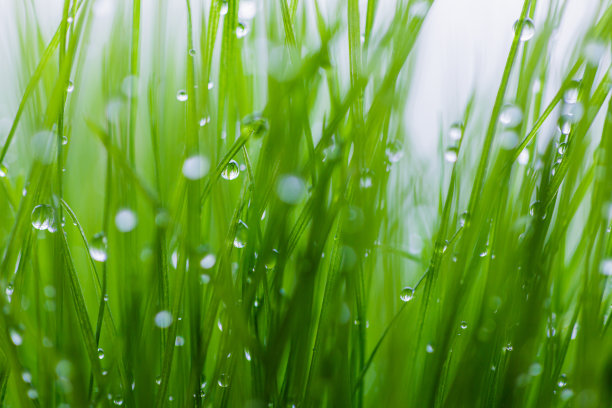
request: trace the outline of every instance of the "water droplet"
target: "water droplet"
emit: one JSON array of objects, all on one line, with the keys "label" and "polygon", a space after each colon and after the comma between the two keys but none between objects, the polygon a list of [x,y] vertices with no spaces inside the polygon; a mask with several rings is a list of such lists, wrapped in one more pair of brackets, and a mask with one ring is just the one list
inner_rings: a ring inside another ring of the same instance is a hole
[{"label": "water droplet", "polygon": [[73,92],[74,88],[74,85],[72,81],[69,81],[66,89],[66,92],[69,93]]},{"label": "water droplet", "polygon": [[461,329],[465,329],[464,330],[467,328],[467,323],[466,321],[462,321],[460,325]]},{"label": "water droplet", "polygon": [[600,266],[600,271],[604,276],[608,276],[608,277],[612,276],[612,258],[602,260]]},{"label": "water droplet", "polygon": [[102,348],[98,348],[97,353],[98,353],[98,357],[100,360],[104,359],[105,356],[104,351]]},{"label": "water droplet", "polygon": [[240,172],[238,164],[235,160],[231,160],[224,169],[221,174],[222,177],[227,180],[233,180],[237,178],[239,176]]},{"label": "water droplet", "polygon": [[561,400],[566,401],[572,398],[574,394],[573,390],[569,389],[565,389],[561,392],[560,396]]},{"label": "water droplet", "polygon": [[218,378],[217,383],[219,386],[220,387],[225,388],[229,387],[229,375],[223,373],[221,374],[220,374]]},{"label": "water droplet", "polygon": [[54,209],[50,205],[44,204],[35,206],[31,214],[32,226],[36,229],[41,230],[48,230],[53,233],[54,229],[55,221]]},{"label": "water droplet", "polygon": [[201,273],[200,278],[202,284],[207,284],[209,283],[211,279],[210,275],[206,274],[202,274]]},{"label": "water droplet", "polygon": [[513,347],[511,343],[507,343],[507,344],[504,349],[507,351],[512,351],[513,349]]},{"label": "water droplet", "polygon": [[533,363],[529,368],[528,373],[529,371],[529,375],[533,376],[537,376],[541,374],[542,370],[542,366],[538,363]]},{"label": "water droplet", "polygon": [[210,269],[215,265],[216,261],[216,257],[214,254],[210,253],[208,254],[207,254],[201,259],[200,264],[201,268],[204,269]]},{"label": "water droplet", "polygon": [[568,104],[573,104],[577,102],[579,94],[580,86],[580,82],[576,81],[572,81],[565,91],[563,95],[564,102]]},{"label": "water droplet", "polygon": [[523,149],[519,155],[517,159],[518,163],[521,165],[526,165],[529,161],[529,152],[527,149]]},{"label": "water droplet", "polygon": [[162,377],[161,376],[157,376],[155,380],[155,381],[157,385],[161,385],[162,379]]},{"label": "water droplet", "polygon": [[224,16],[225,15],[228,13],[228,7],[229,9],[228,2],[225,0],[224,0],[221,6],[220,11],[220,15]]},{"label": "water droplet", "polygon": [[244,350],[245,358],[247,361],[251,361],[251,355],[249,350],[245,348]]},{"label": "water droplet", "polygon": [[274,249],[272,249],[265,258],[265,265],[266,269],[271,270],[275,268],[278,256],[278,250]]},{"label": "water droplet", "polygon": [[557,383],[558,387],[562,388],[566,386],[567,384],[567,379],[565,374],[561,374]]},{"label": "water droplet", "polygon": [[598,41],[590,41],[583,47],[583,54],[588,64],[595,66],[599,65],[600,61],[607,51],[607,47],[605,43]]},{"label": "water droplet", "polygon": [[11,340],[15,346],[19,346],[23,343],[23,339],[21,335],[14,329],[11,329],[10,328],[9,333]]},{"label": "water droplet", "polygon": [[463,134],[463,126],[464,126],[461,122],[457,122],[453,124],[452,124],[449,130],[449,136],[452,141],[456,141],[460,140]]},{"label": "water droplet", "polygon": [[245,23],[239,22],[236,29],[236,34],[237,38],[241,38],[245,37],[248,33],[249,32],[249,28]]},{"label": "water droplet", "polygon": [[38,398],[38,392],[34,389],[32,388],[28,390],[27,393],[28,398],[32,399],[33,400]]},{"label": "water droplet", "polygon": [[155,325],[161,328],[166,328],[170,326],[172,324],[173,318],[170,312],[165,310],[162,310],[155,315]]},{"label": "water droplet", "polygon": [[22,374],[22,380],[26,383],[31,383],[32,381],[32,376],[30,372],[28,371],[24,371]]},{"label": "water droplet", "polygon": [[125,233],[131,231],[135,228],[137,223],[137,219],[136,215],[131,209],[123,208],[118,211],[115,217],[115,224],[118,230]]},{"label": "water droplet", "polygon": [[184,345],[185,343],[185,341],[183,337],[181,336],[176,336],[175,341],[175,346],[180,347]]},{"label": "water droplet", "polygon": [[186,91],[184,90],[179,90],[176,95],[176,99],[181,102],[187,101],[188,97],[188,95]]},{"label": "water droplet", "polygon": [[240,131],[242,136],[248,136],[259,137],[263,135],[267,131],[269,127],[267,120],[261,113],[257,112],[246,116],[242,119],[240,127]]},{"label": "water droplet", "polygon": [[210,123],[210,117],[205,117],[207,118],[201,118],[199,122],[200,127],[202,127],[209,123]]},{"label": "water droplet", "polygon": [[560,143],[557,150],[559,155],[564,155],[566,151],[567,148],[567,144],[565,143]]},{"label": "water droplet", "polygon": [[409,302],[413,297],[414,293],[414,289],[410,287],[407,286],[403,288],[400,294],[400,299],[404,302]]},{"label": "water droplet", "polygon": [[404,155],[404,152],[402,142],[399,140],[395,140],[388,144],[385,151],[387,158],[390,163],[396,163],[400,161]]},{"label": "water droplet", "polygon": [[519,38],[522,43],[529,40],[534,36],[535,32],[535,27],[533,21],[529,18],[524,19],[520,19],[515,22],[514,27],[515,32],[520,31]]},{"label": "water droplet", "polygon": [[114,397],[113,402],[114,404],[118,406],[123,405],[123,398],[119,395],[118,395]]},{"label": "water droplet", "polygon": [[200,179],[205,176],[208,172],[210,167],[210,163],[206,157],[200,155],[196,155],[190,157],[185,160],[182,168],[182,172],[184,176],[188,179],[192,180],[196,180]]},{"label": "water droplet", "polygon": [[196,50],[192,48],[192,49],[189,50],[189,55],[191,56],[195,56],[196,54]]},{"label": "water droplet", "polygon": [[139,78],[134,75],[127,75],[123,80],[121,86],[121,90],[124,95],[128,98],[132,98],[137,96],[138,92]]},{"label": "water droplet", "polygon": [[501,148],[504,149],[508,150],[513,149],[518,145],[519,139],[519,138],[516,132],[509,130],[501,133],[498,138],[499,138]]},{"label": "water droplet", "polygon": [[239,4],[238,15],[239,19],[244,20],[250,20],[254,18],[256,14],[257,8],[256,2],[253,0],[241,0]]},{"label": "water droplet", "polygon": [[520,124],[523,118],[523,114],[521,109],[517,106],[510,104],[506,104],[502,109],[499,117],[499,121],[504,125],[508,127],[514,127]]},{"label": "water droplet", "polygon": [[89,244],[89,248],[90,256],[95,260],[99,262],[105,262],[107,259],[107,238],[103,232],[97,232],[92,238]]},{"label": "water droplet", "polygon": [[363,189],[368,189],[372,187],[373,185],[374,172],[370,169],[366,169],[361,172],[361,173],[359,181],[359,186]]},{"label": "water droplet", "polygon": [[241,220],[240,220],[237,225],[236,234],[233,243],[234,247],[239,248],[244,248],[246,245],[248,237],[248,226]]},{"label": "water droplet", "polygon": [[277,194],[280,200],[288,204],[292,204],[294,205],[300,203],[306,197],[306,186],[302,178],[294,175],[284,175],[279,178],[276,188]]},{"label": "water droplet", "polygon": [[456,162],[458,157],[458,151],[457,147],[452,146],[454,147],[449,147],[444,153],[444,158],[446,162],[452,163]]},{"label": "water droplet", "polygon": [[430,354],[434,352],[434,349],[432,345],[431,344],[427,344],[426,349],[427,353],[431,353]]},{"label": "water droplet", "polygon": [[8,172],[8,171],[5,165],[4,164],[0,164],[0,178],[3,178],[7,176]]}]

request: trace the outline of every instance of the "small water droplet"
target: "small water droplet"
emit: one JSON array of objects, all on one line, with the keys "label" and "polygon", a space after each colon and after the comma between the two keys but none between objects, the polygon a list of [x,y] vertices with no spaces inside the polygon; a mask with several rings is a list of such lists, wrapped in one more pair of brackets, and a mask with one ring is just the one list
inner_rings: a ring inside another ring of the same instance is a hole
[{"label": "small water droplet", "polygon": [[455,122],[457,123],[452,124],[449,130],[449,136],[452,141],[457,141],[461,139],[463,134],[463,129],[464,125],[460,122]]},{"label": "small water droplet", "polygon": [[602,260],[600,266],[600,270],[601,274],[608,277],[612,276],[612,258],[609,258]]},{"label": "small water droplet", "polygon": [[228,374],[223,373],[221,374],[220,374],[218,378],[217,383],[219,386],[220,387],[225,388],[229,387],[229,381],[230,379]]},{"label": "small water droplet", "polygon": [[37,390],[32,388],[28,390],[27,393],[28,398],[32,399],[33,400],[38,398],[38,392],[36,391]]},{"label": "small water droplet", "polygon": [[500,142],[500,145],[503,150],[504,149],[508,150],[513,149],[517,146],[519,141],[519,137],[516,132],[510,130],[502,132],[498,137]]},{"label": "small water droplet", "polygon": [[507,351],[512,351],[513,349],[513,347],[511,343],[507,343],[507,344],[504,349]]},{"label": "small water droplet", "polygon": [[100,360],[104,359],[105,356],[104,351],[102,348],[98,348],[97,353],[98,353],[98,357]]},{"label": "small water droplet", "polygon": [[248,33],[249,32],[249,28],[245,23],[239,22],[236,29],[236,34],[237,38],[241,38],[245,37]]},{"label": "small water droplet", "polygon": [[241,219],[238,223],[237,229],[236,230],[236,234],[233,243],[234,247],[239,248],[244,248],[246,245],[248,237],[248,227]]},{"label": "small water droplet", "polygon": [[113,402],[115,405],[119,406],[123,405],[123,400],[122,396],[118,395],[114,397]]},{"label": "small water droplet", "polygon": [[95,260],[99,262],[105,262],[107,259],[107,238],[103,232],[97,232],[92,238],[89,244],[89,248],[90,256]]},{"label": "small water droplet", "polygon": [[529,161],[529,152],[527,149],[523,149],[519,155],[517,159],[518,163],[521,165],[526,165]]},{"label": "small water droplet", "polygon": [[567,384],[567,379],[565,374],[561,374],[557,383],[558,387],[562,388],[566,386]]},{"label": "small water droplet", "polygon": [[154,321],[155,321],[155,325],[161,328],[166,328],[170,326],[172,324],[173,318],[170,312],[165,310],[162,310],[156,314]]},{"label": "small water droplet", "polygon": [[279,178],[276,189],[277,194],[280,200],[288,204],[294,205],[300,203],[306,196],[306,186],[302,178],[294,175],[284,175]]},{"label": "small water droplet", "polygon": [[431,353],[430,354],[434,352],[434,349],[432,345],[431,344],[427,344],[426,349],[427,353]]},{"label": "small water droplet", "polygon": [[227,180],[233,180],[237,178],[239,176],[240,172],[238,164],[235,160],[231,160],[224,169],[221,174],[222,177]]},{"label": "small water droplet", "polygon": [[529,17],[524,19],[520,19],[515,22],[514,27],[515,32],[520,30],[519,37],[520,41],[523,42],[530,40],[534,36],[535,32],[535,27],[533,22]]},{"label": "small water droplet", "polygon": [[11,340],[15,346],[19,346],[23,343],[23,339],[21,335],[14,329],[11,329],[10,328],[9,333]]},{"label": "small water droplet", "polygon": [[274,249],[272,249],[265,258],[265,265],[266,269],[271,270],[275,268],[278,256],[278,250]]},{"label": "small water droplet", "polygon": [[251,361],[251,355],[249,350],[245,348],[244,350],[245,358],[247,361]]},{"label": "small water droplet", "polygon": [[175,346],[180,347],[184,345],[185,343],[185,341],[183,337],[181,336],[176,336],[175,341]]},{"label": "small water droplet", "polygon": [[131,210],[127,208],[121,208],[117,213],[115,217],[115,224],[118,230],[125,233],[133,230],[136,226],[137,222],[137,218],[135,213]]},{"label": "small water droplet", "polygon": [[390,143],[386,147],[385,151],[387,158],[390,163],[396,163],[400,161],[404,155],[404,152],[402,142],[399,140],[395,140]]},{"label": "small water droplet", "polygon": [[458,157],[458,152],[457,147],[452,146],[447,149],[444,153],[444,158],[446,162],[452,163],[456,162]]},{"label": "small water droplet", "polygon": [[44,204],[35,206],[33,210],[31,216],[32,222],[32,226],[36,229],[41,230],[49,230],[49,232],[53,232],[55,229],[55,220],[54,209],[50,205]]},{"label": "small water droplet", "polygon": [[221,5],[220,11],[220,15],[224,16],[225,15],[228,13],[229,5],[228,7],[228,2],[225,0],[224,0],[222,4]]},{"label": "small water droplet", "polygon": [[31,383],[32,381],[32,376],[30,372],[28,371],[24,371],[22,374],[22,380],[26,383]]},{"label": "small water droplet", "polygon": [[216,257],[214,254],[210,253],[208,254],[207,254],[201,259],[200,263],[200,267],[203,269],[210,269],[215,265],[216,261]]},{"label": "small water droplet", "polygon": [[409,302],[413,297],[414,293],[414,289],[410,287],[407,286],[403,288],[400,294],[400,299],[404,302]]},{"label": "small water droplet", "polygon": [[157,385],[161,385],[162,379],[162,377],[161,376],[157,376],[155,380],[155,381]]},{"label": "small water droplet", "polygon": [[191,56],[195,56],[196,54],[196,50],[192,48],[193,49],[189,49],[189,55]]},{"label": "small water droplet", "polygon": [[467,323],[466,321],[462,321],[460,325],[461,329],[465,329],[464,330],[467,328]]},{"label": "small water droplet", "polygon": [[176,95],[176,99],[181,102],[187,101],[188,97],[188,95],[186,91],[184,90],[179,90]]},{"label": "small water droplet", "polygon": [[210,163],[206,157],[200,155],[196,155],[190,157],[185,160],[182,168],[182,172],[185,177],[190,180],[196,180],[200,179],[205,176],[208,172],[210,167]]},{"label": "small water droplet", "polygon": [[363,189],[368,189],[372,187],[373,185],[374,173],[371,169],[366,169],[361,172],[361,173],[359,181],[359,186]]},{"label": "small water droplet", "polygon": [[74,88],[74,85],[72,81],[69,81],[66,89],[66,92],[69,93],[73,92]]},{"label": "small water droplet", "polygon": [[4,164],[0,164],[0,178],[3,178],[7,176],[8,172],[8,171],[5,165]]}]

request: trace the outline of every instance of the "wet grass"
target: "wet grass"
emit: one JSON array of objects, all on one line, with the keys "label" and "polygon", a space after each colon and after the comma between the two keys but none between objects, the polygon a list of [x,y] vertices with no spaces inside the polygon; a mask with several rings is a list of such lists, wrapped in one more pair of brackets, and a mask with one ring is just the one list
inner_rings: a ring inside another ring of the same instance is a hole
[{"label": "wet grass", "polygon": [[492,106],[475,90],[455,124],[440,123],[439,159],[433,166],[419,155],[404,118],[414,77],[410,62],[431,2],[399,0],[393,13],[384,14],[378,1],[197,1],[175,2],[153,1],[67,0],[58,3],[54,32],[46,32],[35,1],[14,2],[15,26],[9,35],[19,98],[8,128],[0,134],[0,287],[0,405],[9,407],[168,406],[288,407],[405,406],[607,407],[612,405],[612,333],[610,329],[612,257],[612,117],[610,59],[612,4],[604,0],[560,68],[551,64],[555,32],[565,12],[566,2],[553,0],[545,6],[525,0]]}]

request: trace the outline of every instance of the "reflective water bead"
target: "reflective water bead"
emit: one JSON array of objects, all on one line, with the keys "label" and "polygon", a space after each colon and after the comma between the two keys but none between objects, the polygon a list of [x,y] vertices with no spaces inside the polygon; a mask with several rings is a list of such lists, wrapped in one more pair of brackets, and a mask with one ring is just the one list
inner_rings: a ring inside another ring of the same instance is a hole
[{"label": "reflective water bead", "polygon": [[238,164],[235,160],[231,160],[224,169],[221,174],[222,177],[227,180],[232,180],[236,179],[239,175],[240,172]]}]

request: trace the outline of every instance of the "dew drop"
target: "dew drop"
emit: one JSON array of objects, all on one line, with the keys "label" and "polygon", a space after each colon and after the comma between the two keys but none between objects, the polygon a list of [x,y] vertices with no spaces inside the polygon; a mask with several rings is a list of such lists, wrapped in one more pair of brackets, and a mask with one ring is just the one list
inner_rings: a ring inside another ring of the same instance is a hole
[{"label": "dew drop", "polygon": [[89,248],[90,256],[95,260],[99,262],[105,262],[107,259],[107,238],[103,232],[97,232],[92,238],[89,244]]},{"label": "dew drop", "polygon": [[409,302],[413,297],[414,293],[414,289],[410,287],[407,286],[403,288],[400,294],[400,299],[404,302]]},{"label": "dew drop", "polygon": [[117,213],[115,217],[115,224],[118,230],[125,233],[133,230],[136,226],[137,222],[137,218],[135,213],[131,210],[127,208],[121,208]]},{"label": "dew drop", "polygon": [[27,393],[28,398],[32,399],[33,400],[38,398],[38,392],[33,388],[32,388],[28,390]]},{"label": "dew drop", "polygon": [[508,127],[514,127],[520,124],[523,118],[523,114],[521,109],[513,104],[508,104],[503,107],[499,117],[499,121],[504,125]]},{"label": "dew drop", "polygon": [[185,343],[185,341],[183,337],[181,336],[176,336],[175,341],[175,346],[180,347],[184,345]]},{"label": "dew drop", "polygon": [[229,387],[229,375],[223,373],[221,374],[220,374],[218,378],[217,383],[219,386],[220,387],[225,388]]},{"label": "dew drop", "polygon": [[288,204],[298,204],[306,197],[306,186],[302,178],[294,175],[284,175],[279,178],[276,189],[277,194],[280,200]]},{"label": "dew drop", "polygon": [[8,172],[8,171],[5,165],[4,164],[0,164],[0,178],[3,178],[7,176]]},{"label": "dew drop", "polygon": [[239,19],[244,20],[250,20],[254,18],[257,10],[256,3],[254,0],[241,0],[239,4],[238,15]]},{"label": "dew drop", "polygon": [[104,351],[102,348],[98,348],[97,352],[98,356],[98,359],[103,360],[105,356]]},{"label": "dew drop", "polygon": [[603,259],[600,265],[600,270],[601,274],[608,277],[612,276],[612,258]]},{"label": "dew drop", "polygon": [[449,130],[449,136],[452,141],[456,141],[460,140],[463,134],[463,125],[461,122],[457,122],[453,124],[452,124]]},{"label": "dew drop", "polygon": [[74,88],[74,85],[72,81],[69,81],[66,89],[66,92],[69,93],[73,92]]},{"label": "dew drop", "polygon": [[239,22],[236,29],[236,34],[237,38],[244,38],[249,32],[249,28],[245,23]]},{"label": "dew drop", "polygon": [[535,27],[533,21],[529,18],[524,19],[520,19],[515,22],[514,27],[515,32],[520,31],[519,38],[522,43],[529,40],[534,36],[535,32]]},{"label": "dew drop", "polygon": [[236,234],[233,243],[234,247],[238,248],[240,249],[245,247],[247,242],[248,236],[248,226],[241,220],[240,220],[237,225]]},{"label": "dew drop", "polygon": [[216,257],[214,254],[210,253],[208,254],[207,254],[201,259],[200,263],[200,267],[203,269],[210,269],[215,265],[216,261]]},{"label": "dew drop", "polygon": [[528,163],[529,159],[529,151],[526,149],[524,149],[519,155],[517,159],[518,163],[521,165],[525,165]]},{"label": "dew drop", "polygon": [[444,153],[444,158],[446,162],[452,163],[456,162],[458,157],[458,151],[456,147],[449,147]]},{"label": "dew drop", "polygon": [[231,160],[224,169],[221,174],[222,177],[227,180],[233,180],[237,178],[239,176],[240,172],[238,164],[235,160]]},{"label": "dew drop", "polygon": [[23,343],[23,339],[21,335],[15,330],[14,329],[10,329],[9,332],[10,338],[13,343],[15,346],[19,346]]},{"label": "dew drop", "polygon": [[35,229],[40,230],[48,230],[52,232],[56,229],[54,228],[55,220],[54,209],[49,205],[45,204],[35,206],[33,210],[31,215],[32,225]]},{"label": "dew drop", "polygon": [[189,49],[189,55],[191,56],[195,56],[196,54],[196,50],[192,48],[193,49]]},{"label": "dew drop", "polygon": [[466,321],[462,321],[460,325],[461,329],[465,330],[467,327],[467,323]]},{"label": "dew drop", "polygon": [[165,310],[161,310],[163,311],[158,312],[155,317],[155,325],[161,328],[166,328],[170,326],[172,324],[173,318],[170,312]]},{"label": "dew drop", "polygon": [[395,140],[388,144],[385,151],[387,158],[390,163],[397,163],[403,158],[404,154],[403,146],[401,140]]},{"label": "dew drop", "polygon": [[188,97],[188,95],[186,91],[184,90],[179,90],[176,95],[176,99],[181,102],[187,101]]},{"label": "dew drop", "polygon": [[432,353],[434,352],[434,349],[432,345],[431,344],[427,344],[426,349],[427,353],[431,354]]},{"label": "dew drop", "polygon": [[228,13],[229,5],[228,7],[228,2],[225,0],[224,0],[221,6],[220,11],[220,15],[224,16],[225,15]]},{"label": "dew drop", "polygon": [[245,358],[247,361],[251,361],[252,358],[249,350],[245,348],[244,350]]},{"label": "dew drop", "polygon": [[210,163],[206,157],[200,155],[196,155],[190,157],[185,160],[182,168],[182,172],[185,177],[190,180],[196,180],[200,179],[205,176],[208,172],[210,167]]},{"label": "dew drop", "polygon": [[359,181],[359,186],[363,189],[368,189],[372,187],[373,185],[374,172],[370,169],[366,169],[361,172],[361,173]]}]

